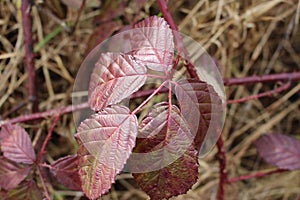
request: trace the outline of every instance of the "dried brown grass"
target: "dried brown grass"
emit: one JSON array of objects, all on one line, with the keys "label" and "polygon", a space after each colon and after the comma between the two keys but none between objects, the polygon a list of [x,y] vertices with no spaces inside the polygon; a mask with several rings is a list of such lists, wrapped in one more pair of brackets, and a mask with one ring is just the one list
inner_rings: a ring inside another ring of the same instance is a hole
[{"label": "dried brown grass", "polygon": [[[300,71],[300,44],[299,23],[300,1],[292,0],[226,0],[211,1],[207,0],[194,1],[190,0],[170,1],[170,9],[181,31],[201,43],[209,53],[217,58],[223,67],[222,72],[224,78],[265,74],[296,71]],[[279,132],[292,135],[300,139],[300,119],[299,98],[300,84],[295,84],[289,91],[266,98],[228,106],[226,121],[222,136],[224,140],[228,158],[228,172],[230,177],[253,173],[258,170],[264,170],[272,168],[259,158],[251,143],[263,134],[271,132]],[[77,28],[72,33],[65,29],[38,51],[36,59],[36,66],[38,85],[39,110],[44,110],[70,104],[73,85],[77,70],[84,58],[88,38],[95,28],[92,22],[93,17],[100,13],[98,9],[86,8],[80,18]],[[2,0],[0,5],[0,112],[2,117],[13,117],[28,113],[27,102],[26,73],[24,69],[24,41],[21,23],[21,14],[16,1]],[[295,199],[300,192],[300,171],[293,171],[268,176],[263,178],[240,182],[226,186],[226,199]],[[218,164],[216,156],[216,148],[206,158],[200,161],[201,166],[199,180],[192,191],[174,199],[215,199],[218,186]],[[75,22],[77,12],[68,7],[64,18],[60,19],[56,13],[40,5],[44,10],[33,9],[33,33],[35,45],[44,40],[46,36],[59,26],[61,22]],[[57,134],[65,137],[59,137],[58,141],[50,143],[49,147],[51,151],[47,159],[49,163],[62,154],[72,153],[74,142],[72,138],[75,128],[70,115],[65,115],[56,129]],[[145,194],[132,183],[130,175],[122,174],[118,178],[120,184],[126,190],[120,190],[114,187],[110,193],[101,199],[146,199]],[[228,99],[235,99],[259,93],[274,88],[273,84],[258,84],[249,86],[233,86],[226,89]],[[154,1],[148,1],[139,15],[144,16],[150,15],[158,9]],[[34,142],[44,133],[50,121],[46,120],[36,126]],[[82,193],[67,191],[57,191],[57,195],[62,198],[67,195],[79,199]],[[124,11],[129,15],[133,16],[134,9],[130,6]]]}]

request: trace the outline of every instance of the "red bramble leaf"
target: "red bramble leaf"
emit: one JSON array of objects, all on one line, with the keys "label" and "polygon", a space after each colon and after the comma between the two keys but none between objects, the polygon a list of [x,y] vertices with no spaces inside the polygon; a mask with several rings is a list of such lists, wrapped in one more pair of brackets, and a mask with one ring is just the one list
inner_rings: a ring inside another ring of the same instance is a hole
[{"label": "red bramble leaf", "polygon": [[173,105],[169,105],[165,102],[161,102],[163,103],[156,104],[143,121],[139,129],[139,138],[137,141],[138,148],[138,152],[150,152],[148,157],[149,160],[141,162],[136,164],[147,168],[151,167],[151,169],[159,169],[173,162],[183,154],[190,146],[193,142],[193,137],[188,126],[186,122],[183,118],[177,106]]},{"label": "red bramble leaf", "polygon": [[79,176],[79,166],[78,168],[79,161],[79,157],[76,155],[69,155],[71,156],[66,156],[61,158],[57,160],[53,163],[52,162],[50,171],[58,181],[65,186],[73,190],[81,190],[81,184]]},{"label": "red bramble leaf", "polygon": [[85,194],[89,197],[97,198],[102,194],[108,191],[117,173],[121,171],[128,158],[131,153],[134,146],[138,130],[138,122],[136,116],[130,113],[130,111],[126,106],[114,105],[112,107],[108,107],[93,115],[88,119],[84,120],[80,125],[75,136],[79,141],[83,147],[88,153],[77,152],[84,156],[80,160],[81,168],[79,172]]},{"label": "red bramble leaf", "polygon": [[32,145],[31,140],[27,132],[23,128],[18,125],[13,125],[9,124],[2,126],[2,128],[0,134],[0,141],[1,149],[3,153],[4,157],[18,163],[33,164],[36,159],[36,156]]},{"label": "red bramble leaf", "polygon": [[135,62],[132,56],[116,53],[103,53],[96,64],[91,77],[89,88],[89,99],[88,101],[90,106],[93,110],[97,111],[101,110],[109,105],[118,103],[129,96],[142,87],[146,80],[146,68],[140,65]]},{"label": "red bramble leaf", "polygon": [[208,144],[203,144],[205,137],[209,134],[214,135],[216,139],[217,139],[221,132],[221,128],[218,122],[221,118],[222,112],[222,102],[219,96],[211,86],[205,82],[193,79],[188,79],[186,80],[181,80],[177,82],[173,82],[173,85],[175,85],[175,94],[179,103],[181,112],[183,116],[187,122],[195,138],[194,142],[197,150],[201,149],[202,145],[206,145],[205,148],[209,150],[216,143]]},{"label": "red bramble leaf", "polygon": [[179,110],[176,106],[165,103],[161,103],[154,106],[147,117],[143,121],[140,130],[139,137],[146,137],[144,138],[138,138],[136,146],[134,150],[135,153],[147,153],[150,159],[145,162],[142,159],[141,164],[137,162],[137,165],[148,165],[152,168],[157,170],[144,173],[133,173],[135,179],[141,188],[153,199],[158,199],[169,198],[181,194],[186,193],[197,180],[198,173],[197,152],[192,142],[193,138],[188,127]]},{"label": "red bramble leaf", "polygon": [[111,187],[111,186],[115,181],[116,175],[118,174],[117,169],[113,168],[102,163],[94,156],[89,154],[89,152],[83,147],[82,143],[78,150],[80,168],[79,172],[81,181],[82,189],[86,196],[90,198],[91,199],[96,199],[103,194],[107,192],[108,192]]},{"label": "red bramble leaf", "polygon": [[172,31],[167,23],[163,18],[155,16],[147,18],[134,26],[132,38],[132,44],[133,56],[142,64],[153,70],[160,71],[169,71],[172,67],[173,60],[174,54],[174,44]]},{"label": "red bramble leaf", "polygon": [[145,173],[133,173],[134,178],[138,184],[150,197],[150,198],[154,200],[159,199],[167,199],[171,197],[186,193],[196,182],[198,177],[198,166],[197,161],[198,159],[197,152],[192,145],[181,157],[171,164],[159,170]]},{"label": "red bramble leaf", "polygon": [[[138,138],[136,146],[134,150],[135,153],[147,153],[151,159],[146,162],[142,161],[143,165],[148,164],[153,169],[157,169],[157,170],[144,173],[134,173],[133,176],[141,188],[153,199],[158,199],[169,198],[181,194],[186,193],[196,181],[198,173],[197,152],[191,142],[186,142],[191,140],[189,130],[178,110],[175,106],[170,106],[164,102],[156,105],[150,112],[148,116],[143,121],[140,130],[140,136],[147,138]],[[139,162],[137,165],[141,165]]]},{"label": "red bramble leaf", "polygon": [[25,179],[31,169],[31,166],[22,167],[18,164],[7,159],[2,156],[0,156],[0,186],[5,189],[8,190],[12,189],[18,186],[19,183]]},{"label": "red bramble leaf", "polygon": [[299,169],[300,169],[300,141],[282,134],[276,134],[275,133],[271,134],[265,135],[260,138],[254,143],[261,157],[265,159],[267,163],[274,165],[282,169],[294,170]]}]

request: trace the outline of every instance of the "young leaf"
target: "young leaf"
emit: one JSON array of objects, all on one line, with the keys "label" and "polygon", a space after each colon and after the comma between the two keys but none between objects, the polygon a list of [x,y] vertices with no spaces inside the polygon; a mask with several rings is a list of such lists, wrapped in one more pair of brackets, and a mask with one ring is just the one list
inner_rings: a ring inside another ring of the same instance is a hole
[{"label": "young leaf", "polygon": [[9,124],[10,125],[4,125],[1,130],[0,134],[2,139],[0,141],[1,149],[3,153],[4,157],[18,163],[33,164],[36,159],[36,157],[31,140],[27,132],[21,126],[17,125],[13,125]]},{"label": "young leaf", "polygon": [[79,172],[78,163],[79,165],[79,157],[76,155],[71,155],[60,158],[53,163],[51,165],[52,168],[50,170],[51,172],[54,176],[60,183],[73,190],[81,190],[81,184],[78,172]]},{"label": "young leaf", "polygon": [[300,141],[282,134],[273,134],[275,133],[271,134],[265,135],[260,138],[254,143],[261,157],[263,157],[268,163],[276,166],[280,168],[285,169],[291,170],[300,169]]},{"label": "young leaf", "polygon": [[81,168],[79,172],[83,187],[83,190],[87,196],[95,198],[108,191],[117,173],[119,173],[122,169],[132,151],[135,144],[136,137],[138,130],[138,122],[136,116],[131,114],[129,109],[126,106],[114,105],[112,107],[108,107],[93,115],[88,119],[84,120],[80,125],[75,136],[79,141],[79,142],[88,153],[80,154],[83,155],[80,161]]},{"label": "young leaf", "polygon": [[[217,139],[221,132],[220,124],[218,123],[221,118],[222,110],[222,103],[220,98],[213,88],[213,87],[205,82],[197,80],[191,79],[186,80],[181,80],[177,82],[172,82],[175,86],[175,94],[179,104],[181,112],[188,124],[195,138],[194,142],[197,150],[200,150],[202,146],[206,136],[209,134],[215,135],[216,139]],[[206,148],[209,149],[215,144],[207,144]]]},{"label": "young leaf", "polygon": [[[160,103],[155,105],[148,115],[143,121],[139,129],[139,137],[137,141],[137,146],[134,151],[135,152],[129,161],[129,164],[132,172],[142,172],[149,171],[158,170],[172,163],[186,152],[193,142],[193,137],[190,131],[188,126],[183,118],[180,113],[179,109],[174,105],[169,105],[166,103]],[[142,161],[139,161],[136,156],[141,156],[139,152],[147,152],[144,157],[141,157]]]},{"label": "young leaf", "polygon": [[133,30],[132,41],[133,56],[139,61],[148,67],[153,70],[160,71],[169,71],[172,67],[173,60],[174,54],[174,44],[172,31],[166,21],[162,18],[155,16],[147,18],[134,26],[135,29]]},{"label": "young leaf", "polygon": [[31,169],[31,166],[22,167],[18,164],[9,160],[2,156],[0,156],[0,186],[5,189],[8,190],[15,188],[19,183],[25,179]]},{"label": "young leaf", "polygon": [[97,111],[101,110],[109,105],[118,103],[129,96],[142,87],[146,80],[146,68],[143,66],[138,64],[134,61],[133,57],[129,55],[125,55],[117,53],[103,53],[96,64],[91,77],[89,89],[89,99],[88,101],[90,106],[93,110]]},{"label": "young leaf", "polygon": [[43,199],[43,195],[41,191],[38,187],[35,181],[31,180],[27,181],[25,181],[19,185],[14,189],[9,191],[5,199],[6,200],[39,200]]}]

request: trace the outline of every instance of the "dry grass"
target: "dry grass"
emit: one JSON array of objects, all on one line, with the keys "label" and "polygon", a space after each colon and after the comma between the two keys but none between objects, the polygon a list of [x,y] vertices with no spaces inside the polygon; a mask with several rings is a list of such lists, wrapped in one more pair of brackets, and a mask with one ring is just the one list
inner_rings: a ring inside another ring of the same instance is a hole
[{"label": "dry grass", "polygon": [[[189,0],[171,1],[170,9],[181,31],[200,42],[210,54],[216,57],[223,67],[221,72],[225,78],[285,72],[300,71],[300,34],[299,23],[300,1],[294,0],[220,0],[216,1],[202,0],[197,1]],[[228,172],[230,177],[252,173],[258,170],[272,169],[258,155],[251,143],[263,134],[271,132],[278,132],[292,135],[300,140],[300,98],[300,86],[298,82],[288,91],[266,98],[228,106],[226,121],[222,136],[224,140],[228,158]],[[83,11],[74,33],[64,29],[37,51],[36,64],[39,110],[45,110],[71,104],[71,94],[76,73],[85,56],[88,38],[95,28],[91,20],[100,12],[89,7]],[[18,0],[1,0],[0,5],[0,109],[1,117],[10,118],[28,113],[26,81],[27,75],[24,69],[24,40],[22,31],[20,10],[17,4]],[[293,171],[268,176],[264,178],[235,183],[226,187],[226,199],[294,199],[299,195],[300,187],[300,171]],[[191,192],[174,199],[215,199],[218,185],[218,163],[216,157],[216,148],[201,162],[199,181]],[[55,12],[41,3],[39,11],[36,7],[32,10],[33,18],[33,34],[36,45],[47,37],[53,31],[59,27],[61,22],[75,22],[77,15],[77,11],[67,7],[64,17]],[[74,146],[72,135],[76,130],[70,115],[65,115],[56,129],[57,139],[49,144],[50,153],[47,159],[51,162],[61,155],[71,153]],[[123,190],[113,186],[112,192],[101,199],[145,199],[146,195],[133,184],[129,175],[123,174],[117,178]],[[258,84],[247,86],[234,86],[226,88],[228,99],[235,99],[259,93],[274,88],[274,84]],[[125,14],[129,20],[135,16],[147,16],[151,14],[157,14],[158,8],[154,1],[148,1],[143,10],[136,14],[134,8],[129,5],[125,10]],[[36,126],[34,142],[45,133],[50,121],[46,120]],[[76,196],[71,199],[79,199],[81,194],[74,192],[57,192],[58,196]]]}]

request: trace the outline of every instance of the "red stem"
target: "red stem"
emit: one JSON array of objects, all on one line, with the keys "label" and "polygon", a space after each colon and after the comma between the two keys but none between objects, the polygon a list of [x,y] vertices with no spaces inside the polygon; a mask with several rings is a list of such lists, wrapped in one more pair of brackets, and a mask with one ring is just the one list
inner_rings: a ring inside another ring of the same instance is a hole
[{"label": "red stem", "polygon": [[[173,33],[175,37],[175,44],[179,52],[179,56],[181,52],[183,52],[185,56],[187,61],[189,61],[190,60],[187,51],[184,46],[183,43],[181,36],[176,32],[178,28],[173,19],[168,9],[167,4],[165,0],[157,0],[158,3],[161,11],[163,13],[164,17],[169,24],[173,31]],[[226,163],[226,155],[224,151],[223,142],[222,138],[220,136],[217,142],[219,159],[220,166],[219,164],[220,170],[220,180],[219,185],[218,198],[219,200],[223,200],[224,198],[224,186],[227,180]],[[197,76],[196,70],[192,63],[188,62],[186,66],[187,70],[192,78],[199,79],[198,74]]]},{"label": "red stem", "polygon": [[178,28],[176,24],[173,19],[173,18],[168,9],[167,2],[164,0],[157,0],[157,2],[163,15],[165,19],[168,23],[173,31],[174,38],[175,40],[175,44],[177,48],[178,52],[178,55],[182,55],[180,54],[183,53],[187,62],[186,67],[191,77],[199,79],[195,68],[191,62],[189,62],[189,56],[188,52],[184,46],[183,43],[181,36],[178,31]]},{"label": "red stem", "polygon": [[228,99],[227,104],[235,104],[245,102],[247,101],[256,99],[261,98],[266,96],[270,96],[276,93],[279,93],[286,90],[290,87],[291,83],[289,82],[277,88],[270,91],[268,91],[254,95],[253,95],[246,97],[238,99],[233,100],[229,100]]},{"label": "red stem", "polygon": [[276,169],[271,171],[265,172],[258,172],[253,174],[240,176],[238,177],[228,179],[227,183],[234,183],[240,181],[247,180],[253,178],[263,177],[271,174],[284,172],[288,170],[282,169]]},{"label": "red stem", "polygon": [[154,90],[148,98],[144,101],[143,102],[143,103],[138,106],[132,113],[133,115],[139,111],[140,111],[142,107],[143,107],[150,101],[153,96],[154,96],[162,89],[166,82],[163,82],[159,87]]},{"label": "red stem", "polygon": [[[156,89],[151,89],[147,90],[143,90],[136,92],[133,94],[132,94],[130,98],[132,99],[134,98],[138,98],[148,96],[152,94]],[[168,92],[168,88],[166,87],[162,88],[156,93],[159,94]]]},{"label": "red stem", "polygon": [[259,76],[253,76],[240,78],[236,78],[224,79],[224,84],[225,86],[238,85],[242,85],[258,83],[274,82],[279,81],[288,81],[286,80],[293,81],[299,81],[300,79],[300,72],[294,72],[290,73],[284,73]]},{"label": "red stem", "polygon": [[157,0],[157,2],[160,8],[161,13],[162,12],[165,19],[168,23],[170,26],[172,30],[178,31],[178,28],[170,13],[168,9],[167,2],[164,0]]},{"label": "red stem", "polygon": [[24,35],[24,39],[26,63],[26,69],[28,76],[28,83],[27,81],[28,86],[28,90],[29,94],[28,98],[32,103],[32,112],[36,112],[38,109],[36,94],[35,87],[35,77],[34,56],[33,48],[32,31],[32,19],[30,13],[32,2],[29,0],[22,0],[21,10],[22,14],[22,23]]},{"label": "red stem", "polygon": [[27,115],[20,116],[15,118],[6,120],[0,121],[0,127],[6,124],[12,123],[10,124],[18,123],[22,122],[35,120],[53,116],[61,115],[79,110],[89,108],[87,101],[82,103],[77,105],[70,105],[66,107],[63,107],[50,110],[43,112],[36,113]]},{"label": "red stem", "polygon": [[46,147],[51,138],[53,132],[55,127],[57,124],[60,118],[60,114],[58,115],[57,115],[54,119],[50,128],[48,131],[48,133],[45,140],[44,140],[43,144],[39,153],[39,156],[37,160],[37,163],[40,163],[45,152]]},{"label": "red stem", "polygon": [[[36,119],[40,119],[45,118],[51,116],[55,116],[59,113],[61,115],[79,110],[85,109],[89,107],[87,102],[83,102],[83,103],[76,105],[70,105],[66,107],[57,108],[55,109],[37,113],[26,115],[21,116],[11,119],[0,121],[0,127],[3,125],[10,123],[16,123],[35,120]],[[240,85],[242,84],[242,80],[246,80],[244,84],[250,84],[257,83],[261,81],[266,82],[275,82],[280,80],[282,81],[286,80],[295,81],[300,80],[299,73],[295,72],[293,73],[274,74],[261,76],[260,78],[257,78],[257,76],[240,78],[225,79],[224,82],[227,86],[235,85],[236,84]],[[137,93],[132,94],[131,98],[137,98],[147,96],[153,93],[155,89],[151,89],[149,90],[141,91],[135,92]],[[162,88],[159,93],[164,93],[168,91],[168,88]],[[232,102],[228,101],[230,102],[228,103],[234,103]],[[277,90],[279,89],[278,87]],[[248,99],[249,100],[252,98]],[[234,101],[236,100],[231,100]]]}]

